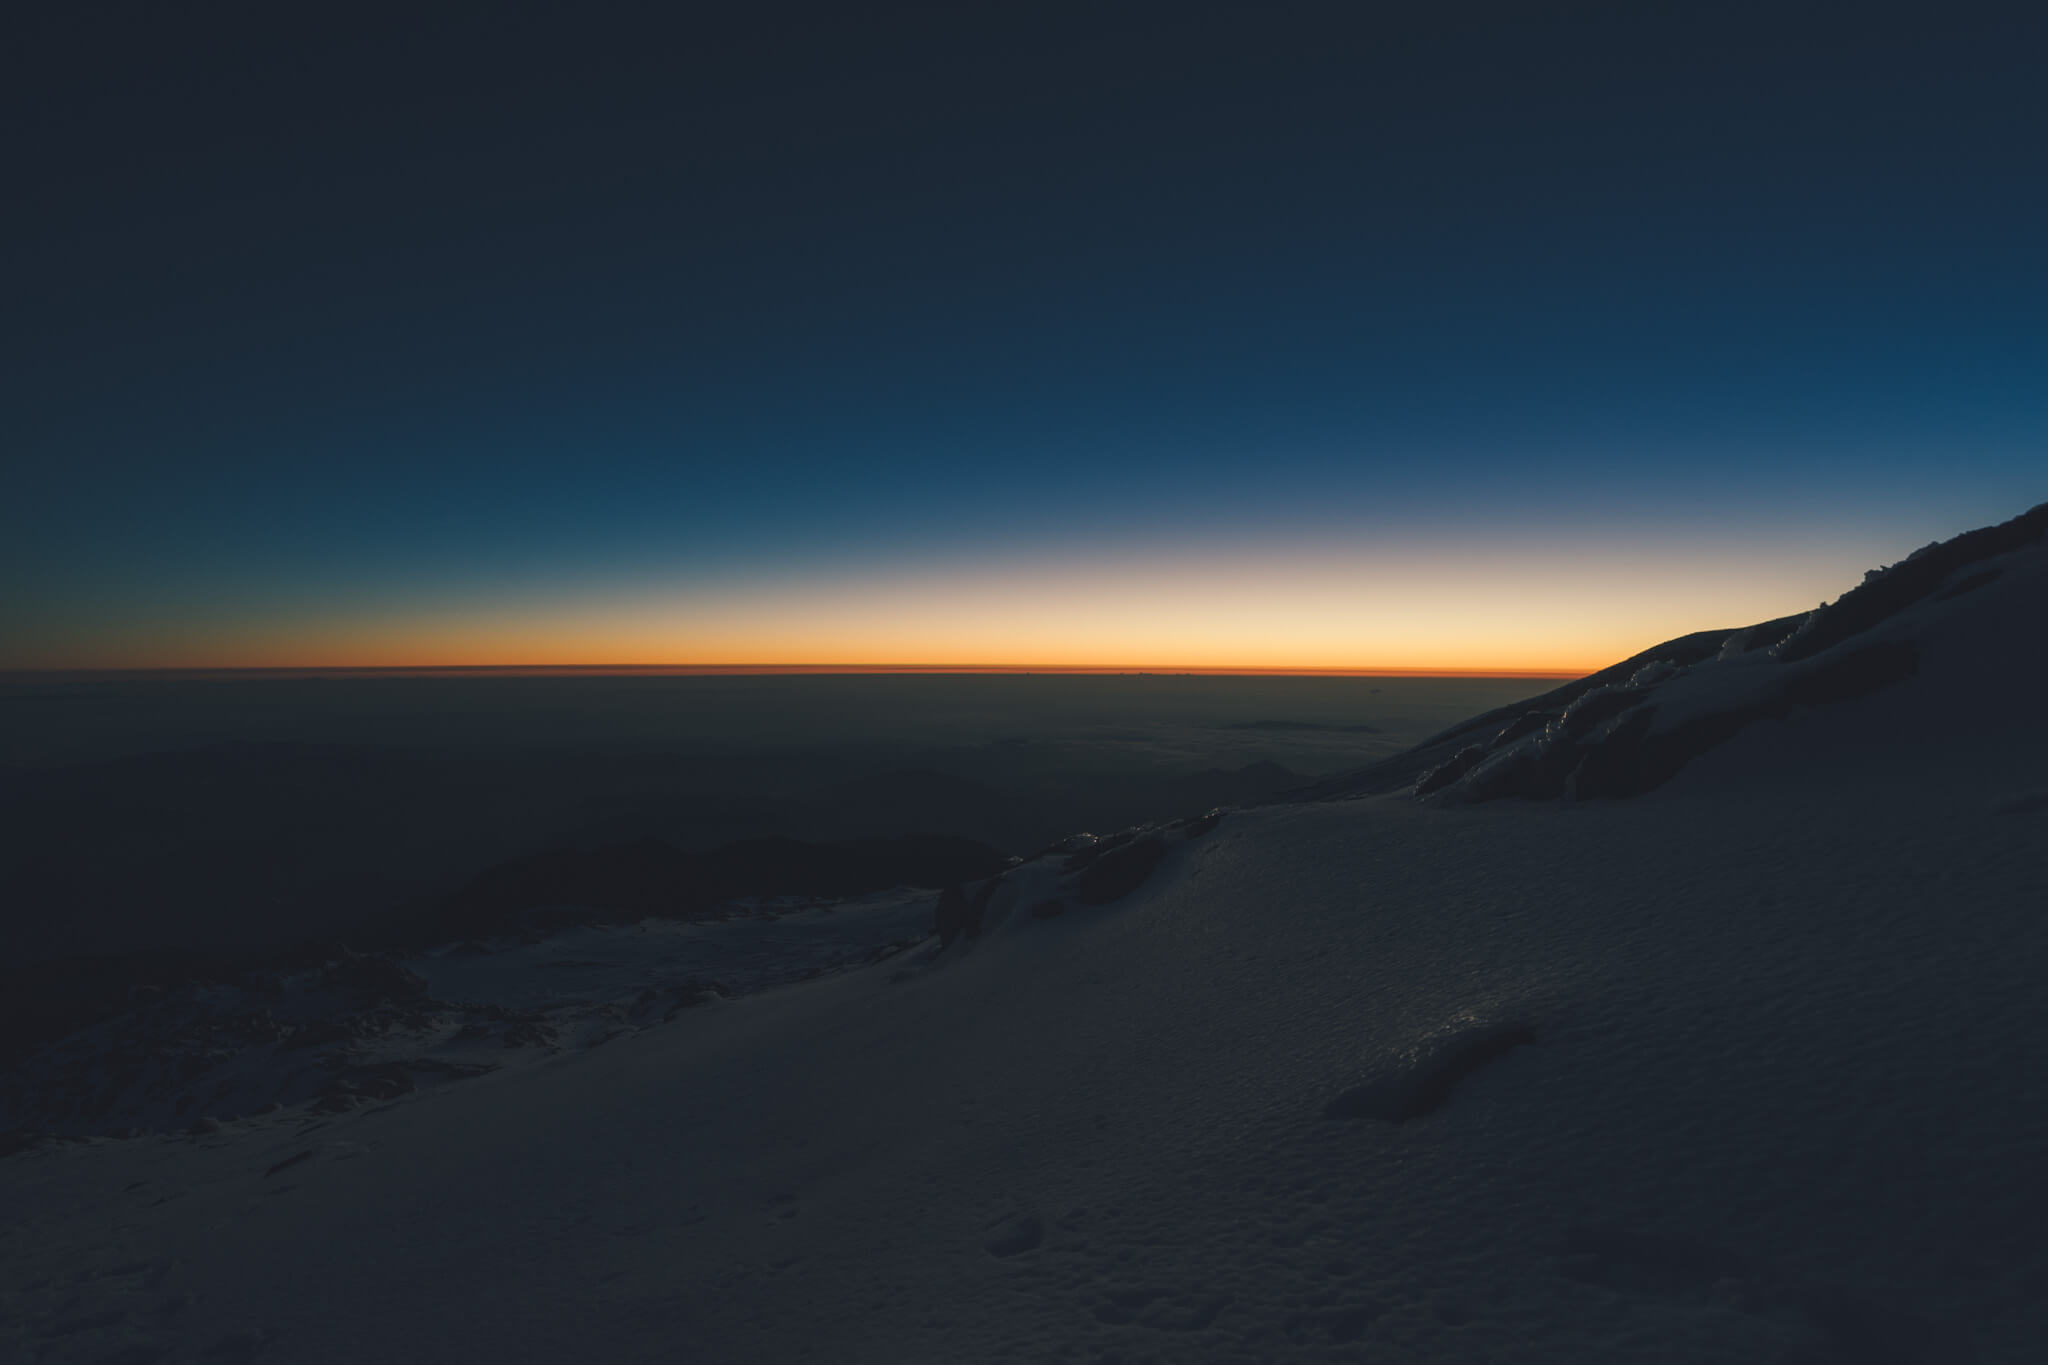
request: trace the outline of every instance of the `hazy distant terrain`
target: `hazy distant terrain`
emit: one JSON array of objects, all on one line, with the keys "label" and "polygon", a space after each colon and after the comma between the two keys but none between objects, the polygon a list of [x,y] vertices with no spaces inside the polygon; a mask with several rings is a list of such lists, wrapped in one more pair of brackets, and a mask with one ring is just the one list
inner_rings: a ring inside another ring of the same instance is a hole
[{"label": "hazy distant terrain", "polygon": [[17,962],[77,953],[291,941],[445,894],[490,865],[545,850],[657,838],[691,852],[762,834],[821,841],[917,834],[961,835],[1019,855],[1081,829],[1109,829],[1249,801],[1395,753],[1469,715],[1545,689],[1546,680],[1184,676],[483,676],[30,676],[0,678],[0,872],[10,890],[0,944]]}]

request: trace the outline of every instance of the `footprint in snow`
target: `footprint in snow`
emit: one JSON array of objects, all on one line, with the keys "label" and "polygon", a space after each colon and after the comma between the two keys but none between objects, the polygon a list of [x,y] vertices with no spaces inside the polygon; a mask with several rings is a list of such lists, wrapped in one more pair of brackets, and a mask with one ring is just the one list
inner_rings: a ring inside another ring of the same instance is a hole
[{"label": "footprint in snow", "polygon": [[984,1239],[983,1247],[991,1256],[1006,1258],[1034,1250],[1042,1244],[1044,1237],[1044,1225],[1040,1219],[1031,1215],[1016,1215],[1005,1219]]}]

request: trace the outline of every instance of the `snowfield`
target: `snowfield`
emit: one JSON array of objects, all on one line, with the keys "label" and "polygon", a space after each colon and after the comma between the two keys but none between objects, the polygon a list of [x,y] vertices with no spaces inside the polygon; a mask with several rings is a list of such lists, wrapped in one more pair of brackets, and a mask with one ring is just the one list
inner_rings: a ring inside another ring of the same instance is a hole
[{"label": "snowfield", "polygon": [[[1874,686],[1757,707],[1775,663],[1723,649],[1654,677],[1667,720],[1749,707],[1752,715],[1644,794],[1625,799],[1481,799],[1488,793],[1349,790],[1061,848],[916,915],[949,931],[869,964],[714,1000],[488,1074],[323,1111],[301,1104],[199,1133],[38,1143],[0,1162],[0,1357],[30,1361],[729,1361],[2014,1362],[2048,1360],[2048,895],[2047,550],[2037,532],[1979,562],[1998,571],[1958,593],[1949,577],[1798,661],[1795,672],[1880,644],[1910,645],[1915,665]],[[436,997],[503,995],[549,962],[583,961],[598,1003],[642,980],[605,938],[411,963]],[[901,900],[865,911],[900,937]]]}]

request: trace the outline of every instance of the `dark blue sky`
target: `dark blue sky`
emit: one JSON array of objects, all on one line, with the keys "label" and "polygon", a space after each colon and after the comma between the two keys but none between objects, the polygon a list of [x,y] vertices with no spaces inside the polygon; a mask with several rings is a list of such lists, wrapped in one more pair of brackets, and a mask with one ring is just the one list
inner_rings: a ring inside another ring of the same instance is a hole
[{"label": "dark blue sky", "polygon": [[[1667,600],[1668,633],[1845,588],[1868,563],[2040,500],[2048,466],[2048,15],[2020,8],[1640,4],[761,6],[717,19],[678,5],[49,6],[10,21],[0,78],[6,109],[4,663],[580,661],[834,661],[872,636],[881,659],[970,662],[1115,648],[1143,595],[1089,618],[1077,582],[1251,581],[1283,600],[1383,599],[1453,563],[1549,574],[1554,631],[1663,629],[1656,586],[1727,574],[1728,592]],[[1325,615],[1253,650],[1263,662],[1429,664],[1392,617]],[[1163,595],[1145,662],[1225,662],[1260,625]],[[1466,633],[1498,631],[1473,604]]]}]

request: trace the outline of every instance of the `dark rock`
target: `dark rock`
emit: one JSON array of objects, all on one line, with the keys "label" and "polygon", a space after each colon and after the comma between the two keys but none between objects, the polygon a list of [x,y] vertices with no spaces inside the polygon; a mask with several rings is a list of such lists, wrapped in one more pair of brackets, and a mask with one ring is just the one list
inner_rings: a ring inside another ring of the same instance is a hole
[{"label": "dark rock", "polygon": [[1473,770],[1486,755],[1486,750],[1475,744],[1459,750],[1448,761],[1423,773],[1416,783],[1415,792],[1418,796],[1429,795],[1452,784]]},{"label": "dark rock", "polygon": [[1730,639],[1739,653],[1747,653],[1777,645],[1793,632],[1806,618],[1804,614],[1797,614],[1750,626]]},{"label": "dark rock", "polygon": [[1584,737],[1602,723],[1641,703],[1644,699],[1644,692],[1632,689],[1600,689],[1586,694],[1566,710],[1560,719],[1562,733],[1574,738]]},{"label": "dark rock", "polygon": [[1510,743],[1529,734],[1544,729],[1556,716],[1552,713],[1541,711],[1526,711],[1503,727],[1494,737],[1490,744],[1496,747]]},{"label": "dark rock", "polygon": [[1002,879],[998,877],[983,882],[969,903],[964,926],[965,934],[971,939],[978,938],[983,926],[986,911]]},{"label": "dark rock", "polygon": [[263,1177],[268,1178],[303,1162],[310,1160],[314,1154],[313,1150],[307,1149],[274,1164],[263,1172]]},{"label": "dark rock", "polygon": [[1558,768],[1567,767],[1576,759],[1577,747],[1569,740],[1561,737],[1552,743],[1509,749],[1479,765],[1458,784],[1458,791],[1469,800],[1480,801],[1507,798],[1539,799],[1556,795]]},{"label": "dark rock", "polygon": [[1084,831],[1066,836],[1042,848],[1024,861],[1030,862],[1050,856],[1071,854],[1087,848],[1100,841],[1097,835]]},{"label": "dark rock", "polygon": [[1071,885],[1071,894],[1076,901],[1089,905],[1105,904],[1117,900],[1138,888],[1166,856],[1167,846],[1163,839],[1154,834],[1119,846],[1104,854],[1083,870]]},{"label": "dark rock", "polygon": [[1038,902],[1032,906],[1029,912],[1033,918],[1048,919],[1061,915],[1066,909],[1065,903],[1057,898],[1050,898]]},{"label": "dark rock", "polygon": [[2048,536],[2048,502],[2004,523],[1965,533],[1950,540],[1925,547],[1899,563],[1867,574],[1863,584],[1808,615],[1778,648],[1778,656],[1786,662],[1811,657],[1871,627],[1933,593],[1965,566],[2021,548]]},{"label": "dark rock", "polygon": [[1002,878],[994,877],[983,882],[970,900],[959,884],[951,884],[942,892],[934,910],[934,928],[944,948],[963,935],[971,939],[979,937],[987,909]]},{"label": "dark rock", "polygon": [[949,885],[942,891],[934,908],[934,928],[943,948],[949,946],[965,932],[969,911],[969,904],[960,886],[956,883]]},{"label": "dark rock", "polygon": [[717,983],[690,982],[675,989],[675,1003],[668,1006],[663,1016],[663,1022],[669,1022],[685,1010],[724,999],[724,992]]},{"label": "dark rock", "polygon": [[[1669,739],[1660,744],[1646,742],[1656,714],[1654,708],[1646,705],[1613,728],[1600,742],[1586,747],[1572,771],[1559,780],[1559,789],[1578,799],[1635,795],[1653,788],[1676,772],[1700,747],[1683,738]],[[1705,742],[1719,743],[1719,737]]]},{"label": "dark rock", "polygon": [[1068,872],[1076,871],[1091,865],[1106,853],[1129,843],[1139,831],[1132,829],[1098,839],[1070,855],[1062,864],[1062,870]]},{"label": "dark rock", "polygon": [[1446,1103],[1456,1086],[1490,1062],[1519,1046],[1535,1042],[1533,1030],[1522,1024],[1477,1025],[1434,1041],[1399,1065],[1344,1092],[1324,1106],[1323,1116],[1332,1119],[1373,1119],[1397,1124],[1432,1113]]}]

